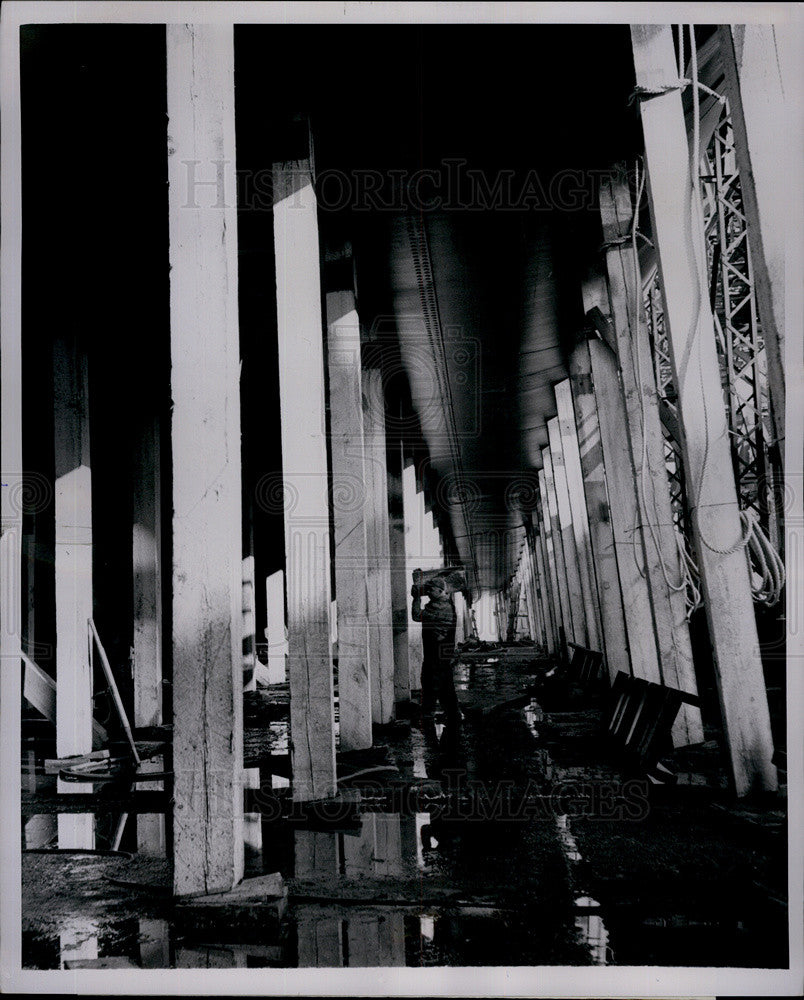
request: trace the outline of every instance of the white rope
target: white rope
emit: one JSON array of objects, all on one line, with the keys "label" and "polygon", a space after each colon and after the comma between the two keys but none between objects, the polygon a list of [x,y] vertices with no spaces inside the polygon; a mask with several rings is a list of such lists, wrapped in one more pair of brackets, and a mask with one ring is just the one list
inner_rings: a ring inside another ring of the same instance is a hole
[{"label": "white rope", "polygon": [[[645,182],[645,170],[640,173],[638,160],[636,168],[637,191],[631,229],[633,269],[634,305],[632,329],[636,347],[636,356],[633,360],[641,415],[641,463],[640,476],[641,490],[637,491],[638,505],[642,515],[643,524],[647,524],[665,582],[671,592],[684,592],[687,596],[691,590],[696,591],[695,581],[690,578],[687,566],[686,552],[683,557],[680,552],[676,570],[679,576],[678,582],[674,582],[670,576],[672,570],[665,561],[658,535],[647,507],[648,484],[647,475],[651,471],[647,440],[646,398],[641,386],[642,370],[640,324],[642,308],[637,239],[639,216],[639,209]],[[636,546],[634,546],[634,558],[641,575],[645,572],[639,566]],[[691,613],[688,596],[688,613]]]},{"label": "white rope", "polygon": [[[699,379],[703,404],[705,446],[695,505],[691,512],[696,518],[700,543],[717,555],[726,556],[745,549],[753,598],[755,602],[773,606],[778,602],[785,584],[785,570],[783,561],[760,524],[756,514],[750,509],[740,510],[741,536],[732,546],[725,548],[715,547],[704,535],[700,521],[701,500],[709,454],[709,430],[707,400],[700,354],[700,327],[704,299],[698,282],[698,305],[691,334],[698,349],[697,356]],[[705,90],[725,103],[724,99],[699,83],[694,27],[689,25],[691,54],[693,117],[693,145],[691,170],[693,202],[691,206],[691,217],[693,207],[702,215],[699,171],[700,155],[700,123],[699,90]],[[678,537],[679,553],[690,590],[687,602],[697,601],[700,607],[700,590],[693,578],[700,579],[697,567]],[[701,275],[701,263],[697,258],[697,240],[691,238],[696,274]]]}]

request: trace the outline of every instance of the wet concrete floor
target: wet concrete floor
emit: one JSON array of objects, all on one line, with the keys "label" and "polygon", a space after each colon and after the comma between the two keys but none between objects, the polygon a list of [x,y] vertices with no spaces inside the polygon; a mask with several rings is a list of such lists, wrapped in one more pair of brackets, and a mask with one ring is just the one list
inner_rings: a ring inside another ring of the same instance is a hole
[{"label": "wet concrete floor", "polygon": [[[783,967],[787,960],[784,802],[735,805],[720,787],[719,755],[710,753],[707,784],[655,789],[638,776],[624,774],[606,754],[598,732],[600,705],[588,703],[547,714],[529,692],[548,665],[532,647],[517,647],[459,664],[455,674],[465,720],[452,732],[437,718],[421,727],[400,722],[377,732],[377,747],[363,755],[343,755],[343,800],[313,814],[290,803],[285,779],[258,771],[261,787],[252,791],[245,823],[247,878],[279,871],[287,885],[287,908],[249,911],[237,921],[188,921],[170,899],[170,863],[158,850],[170,833],[153,813],[128,818],[98,813],[94,825],[97,855],[52,851],[57,817],[28,811],[22,847],[40,846],[23,854],[23,964],[27,967],[315,967],[545,965],[630,965]],[[280,754],[286,747],[281,724],[273,723],[272,751]],[[679,763],[707,771],[692,755]],[[36,776],[36,795],[46,791],[46,782]]]}]

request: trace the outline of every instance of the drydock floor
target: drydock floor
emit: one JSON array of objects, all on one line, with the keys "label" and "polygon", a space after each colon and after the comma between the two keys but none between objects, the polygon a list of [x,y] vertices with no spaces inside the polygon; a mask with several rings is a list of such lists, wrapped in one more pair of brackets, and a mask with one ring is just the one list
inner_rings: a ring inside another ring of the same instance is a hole
[{"label": "drydock floor", "polygon": [[23,799],[23,966],[28,968],[295,967],[592,965],[780,967],[787,965],[786,830],[783,797],[737,803],[730,797],[716,741],[673,755],[681,783],[661,788],[623,770],[607,753],[600,735],[601,705],[593,700],[546,712],[531,692],[549,664],[529,645],[481,651],[455,668],[464,721],[452,732],[437,718],[423,727],[403,721],[377,731],[376,747],[365,753],[339,756],[342,798],[312,811],[294,805],[280,776],[287,737],[271,695],[262,696],[271,728],[247,731],[247,751],[263,762],[260,786],[247,793],[246,877],[281,874],[287,895],[273,904],[199,914],[170,899],[171,861],[137,852],[136,816],[154,817],[167,799],[157,791],[126,798],[126,788],[104,787],[91,797],[97,853],[80,855],[45,848],[27,851],[25,823],[56,827],[54,779],[42,775],[42,742],[29,743]]}]

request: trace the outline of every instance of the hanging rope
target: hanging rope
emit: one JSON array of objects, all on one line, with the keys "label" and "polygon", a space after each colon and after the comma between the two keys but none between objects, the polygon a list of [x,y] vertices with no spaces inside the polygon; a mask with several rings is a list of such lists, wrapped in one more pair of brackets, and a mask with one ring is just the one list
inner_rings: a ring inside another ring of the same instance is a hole
[{"label": "hanging rope", "polygon": [[[773,606],[778,602],[785,584],[785,571],[783,562],[752,510],[740,510],[741,535],[732,546],[725,548],[716,547],[705,537],[700,520],[701,501],[708,464],[710,440],[707,398],[703,376],[700,332],[704,297],[701,292],[700,283],[696,281],[697,305],[689,338],[695,347],[704,418],[704,451],[696,498],[690,513],[696,520],[700,544],[717,555],[726,556],[745,549],[753,598],[755,602]],[[692,83],[693,122],[693,143],[691,173],[691,204],[688,218],[692,221],[694,208],[699,216],[701,232],[703,228],[703,218],[699,171],[700,157],[700,106],[699,93],[702,89],[725,105],[726,99],[698,81],[697,51],[693,25],[689,25],[692,79],[680,79],[676,84],[661,88],[638,88],[642,93],[634,95],[646,99]],[[678,533],[677,544],[682,580],[678,586],[673,586],[668,577],[666,567],[659,552],[660,561],[667,585],[676,590],[685,589],[689,616],[702,602],[698,568]],[[645,178],[639,185],[631,236],[635,263],[635,294],[637,308],[640,285],[636,252],[636,238],[639,204]],[[694,239],[690,228],[686,251],[691,260],[695,274],[699,275],[706,270],[699,259],[699,241]],[[645,445],[644,425],[645,409],[642,401],[643,433],[643,489],[647,453]],[[683,29],[679,28],[679,47],[683,57]],[[639,373],[639,340],[637,336],[637,369]],[[655,545],[656,540],[652,523],[648,522]]]},{"label": "hanging rope", "polygon": [[[642,371],[641,342],[639,326],[642,304],[637,241],[639,221],[639,210],[645,183],[645,170],[640,171],[639,160],[636,164],[637,193],[630,234],[634,272],[633,277],[634,301],[632,329],[634,333],[631,343],[636,345],[636,356],[632,359],[636,375],[641,417],[641,449],[640,488],[637,498],[643,525],[647,526],[666,585],[671,592],[684,593],[688,618],[700,604],[700,590],[698,584],[697,567],[686,549],[685,542],[678,531],[674,531],[678,561],[674,572],[678,574],[678,583],[670,578],[674,571],[665,561],[656,527],[647,507],[648,484],[653,485],[648,448],[646,429],[647,423],[646,400],[640,384]],[[640,573],[644,578],[645,570],[639,564],[636,544],[633,549],[635,562]]]}]

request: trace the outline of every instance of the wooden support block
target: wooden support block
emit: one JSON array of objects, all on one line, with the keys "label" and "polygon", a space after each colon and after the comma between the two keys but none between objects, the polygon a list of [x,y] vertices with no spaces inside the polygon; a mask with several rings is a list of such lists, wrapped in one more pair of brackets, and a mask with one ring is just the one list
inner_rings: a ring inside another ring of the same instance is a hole
[{"label": "wooden support block", "polygon": [[343,930],[345,920],[328,915],[322,916],[316,912],[317,907],[301,908],[297,916],[298,968],[318,968],[327,969],[343,967]]},{"label": "wooden support block", "polygon": [[588,346],[585,339],[574,348],[569,361],[571,400],[575,416],[581,472],[589,523],[590,541],[600,603],[600,612],[605,642],[605,655],[609,676],[612,681],[620,670],[630,674],[631,668],[623,603],[607,488],[605,463]]},{"label": "wooden support block", "polygon": [[604,642],[600,620],[598,589],[590,538],[589,522],[584,491],[576,425],[570,383],[568,379],[555,385],[554,389],[558,414],[558,423],[570,509],[578,559],[589,644],[591,648],[603,650]]},{"label": "wooden support block", "polygon": [[[618,174],[600,180],[600,207],[604,239],[615,244],[606,253],[609,292],[620,374],[627,418],[627,439],[630,444],[644,564],[653,613],[662,683],[695,695],[697,689],[688,624],[682,570],[678,552],[677,530],[674,526],[658,407],[656,382],[636,254],[630,242],[617,244],[617,240],[630,234],[633,215],[627,181]],[[675,745],[695,743],[702,739],[701,713],[686,705],[677,718],[674,734]]]},{"label": "wooden support block", "polygon": [[329,375],[330,442],[333,482],[332,496],[335,551],[335,584],[337,603],[339,723],[341,749],[365,749],[372,745],[372,707],[368,612],[368,569],[366,515],[369,500],[366,487],[360,328],[353,291],[331,291],[326,296],[327,352]]},{"label": "wooden support block", "polygon": [[[777,787],[769,713],[745,554],[738,544],[742,534],[716,350],[713,320],[707,296],[701,204],[691,197],[692,183],[680,93],[673,91],[641,104],[651,211],[665,306],[665,325],[682,429],[682,451],[702,588],[714,658],[723,721],[736,793],[743,796],[756,787],[772,790]],[[676,70],[671,27],[631,25],[631,35],[638,86],[653,88],[666,82]],[[687,684],[678,684],[682,690],[695,693]],[[698,710],[683,706],[687,713]]]},{"label": "wooden support block", "polygon": [[393,720],[395,702],[394,679],[394,648],[392,622],[391,571],[385,409],[381,371],[377,368],[363,368],[363,385],[366,503],[367,570],[369,636],[369,660],[371,668],[372,717],[375,724],[387,724]]},{"label": "wooden support block", "polygon": [[162,593],[160,444],[158,418],[146,418],[138,423],[136,430],[133,477],[132,518],[132,578],[134,722],[135,727],[156,726],[162,724]]},{"label": "wooden support block", "polygon": [[274,226],[279,355],[279,377],[285,514],[288,662],[291,696],[290,734],[293,762],[293,796],[298,801],[332,797],[336,790],[333,662],[330,629],[331,600],[328,471],[325,429],[324,368],[318,224],[311,160],[307,159],[273,164]]},{"label": "wooden support block", "polygon": [[[231,888],[243,875],[242,795],[242,567],[237,232],[233,165],[235,161],[233,29],[224,25],[169,24],[167,28],[167,76],[170,266],[173,528],[172,631],[173,635],[174,891],[178,895]],[[186,169],[190,160],[210,169],[222,161],[217,185],[202,187]]]},{"label": "wooden support block", "polygon": [[331,832],[303,830],[295,830],[294,835],[294,875],[296,879],[318,876],[324,879],[335,878],[339,874],[338,840]]}]

